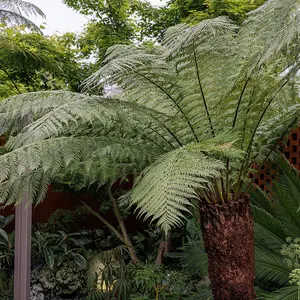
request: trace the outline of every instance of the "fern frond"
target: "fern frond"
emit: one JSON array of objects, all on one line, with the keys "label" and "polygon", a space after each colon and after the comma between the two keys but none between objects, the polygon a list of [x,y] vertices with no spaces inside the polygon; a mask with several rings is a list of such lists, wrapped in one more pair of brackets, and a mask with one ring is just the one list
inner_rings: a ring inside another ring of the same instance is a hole
[{"label": "fern frond", "polygon": [[148,147],[144,144],[140,144],[136,141],[132,139],[102,138],[92,137],[71,137],[61,137],[49,139],[21,147],[0,156],[0,165],[2,171],[0,177],[0,202],[7,204],[19,203],[26,193],[30,201],[38,202],[42,200],[46,192],[49,183],[59,177],[60,174],[77,173],[79,169],[87,185],[95,183],[100,185],[126,175],[141,171],[146,165],[152,162],[157,155],[154,147]]},{"label": "fern frond", "polygon": [[200,152],[188,147],[182,147],[164,155],[156,162],[141,173],[132,194],[132,203],[137,205],[139,212],[139,216],[143,215],[146,219],[151,217],[152,220],[158,220],[157,224],[167,233],[172,226],[181,224],[181,219],[184,218],[184,212],[189,212],[188,207],[192,205],[190,200],[198,198],[197,190],[209,190],[211,180],[220,176],[220,171],[225,168],[222,162],[206,156]]},{"label": "fern frond", "polygon": [[12,134],[21,133],[14,138],[11,138],[6,145],[10,149],[19,147],[23,145],[55,136],[70,134],[82,135],[92,132],[96,136],[112,135],[115,131],[119,136],[138,136],[142,139],[157,146],[161,147],[163,152],[168,149],[171,149],[179,146],[180,142],[173,131],[175,120],[166,115],[140,105],[111,99],[106,99],[94,96],[93,97],[69,92],[41,92],[17,96],[11,98],[0,103],[0,123],[1,133]]},{"label": "fern frond", "polygon": [[35,16],[39,16],[45,19],[45,15],[39,7],[29,2],[21,0],[0,0],[0,20],[5,23],[16,25],[24,25],[39,32],[41,32],[40,28],[27,18],[32,15]]},{"label": "fern frond", "polygon": [[18,133],[27,125],[40,118],[52,110],[64,105],[64,104],[87,99],[86,95],[62,91],[54,91],[50,92],[36,92],[13,96],[0,102],[0,135],[7,134],[14,134]]}]

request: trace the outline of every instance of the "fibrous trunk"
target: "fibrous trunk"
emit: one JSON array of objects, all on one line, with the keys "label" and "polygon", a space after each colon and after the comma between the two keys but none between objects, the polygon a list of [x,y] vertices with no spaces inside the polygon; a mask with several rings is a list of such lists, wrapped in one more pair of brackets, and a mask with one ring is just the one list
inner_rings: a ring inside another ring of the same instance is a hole
[{"label": "fibrous trunk", "polygon": [[208,270],[214,297],[215,300],[251,300],[255,299],[254,284],[254,228],[253,219],[249,203],[249,197],[244,196],[242,199],[221,205],[212,205],[202,206],[200,210],[202,233],[206,251],[208,256]]}]

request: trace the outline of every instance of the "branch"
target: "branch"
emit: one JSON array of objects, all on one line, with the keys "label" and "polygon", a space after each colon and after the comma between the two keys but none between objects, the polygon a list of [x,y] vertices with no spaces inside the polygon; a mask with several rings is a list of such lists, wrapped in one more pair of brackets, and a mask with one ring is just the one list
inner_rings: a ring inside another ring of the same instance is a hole
[{"label": "branch", "polygon": [[23,94],[22,93],[19,89],[17,85],[14,81],[13,79],[4,67],[0,67],[0,71],[1,70],[6,74],[8,78],[12,83],[15,88],[19,94]]},{"label": "branch", "polygon": [[121,242],[125,244],[125,242],[122,236],[115,227],[106,220],[98,213],[91,208],[87,203],[80,199],[80,201],[88,210],[91,213],[95,216],[104,224],[114,233]]},{"label": "branch", "polygon": [[183,116],[188,124],[194,137],[197,142],[199,141],[194,129],[191,124],[181,107],[178,104],[174,98],[162,87],[152,80],[146,76],[137,71],[133,71],[154,85],[163,92],[169,97],[180,112]]}]

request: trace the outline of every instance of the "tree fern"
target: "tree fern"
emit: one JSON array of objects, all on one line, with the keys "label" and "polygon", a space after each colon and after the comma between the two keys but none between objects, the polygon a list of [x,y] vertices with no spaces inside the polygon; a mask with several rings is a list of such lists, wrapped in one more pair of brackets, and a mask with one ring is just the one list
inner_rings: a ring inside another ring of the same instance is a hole
[{"label": "tree fern", "polygon": [[40,30],[28,17],[32,15],[36,16],[40,16],[45,18],[45,16],[41,9],[40,9],[35,5],[29,2],[21,0],[0,0],[0,21],[12,25],[24,25],[37,31],[40,32]]},{"label": "tree fern", "polygon": [[[74,140],[86,137],[101,149],[98,158],[94,146],[86,152],[93,160],[87,160],[73,153],[72,163],[66,164],[64,158],[60,157],[63,168],[58,169],[55,164],[46,172],[36,154],[40,172],[54,175],[58,172],[80,172],[81,165],[95,166],[93,183],[97,179],[98,165],[105,161],[105,167],[99,168],[99,184],[116,177],[100,175],[102,169],[108,170],[110,163],[117,170],[116,164],[120,164],[121,176],[129,173],[140,174],[132,195],[132,201],[140,209],[140,213],[157,221],[166,230],[179,223],[191,204],[190,200],[196,198],[202,203],[223,203],[237,199],[243,191],[243,182],[249,181],[248,174],[253,162],[263,163],[276,147],[277,143],[289,130],[298,124],[300,111],[296,85],[290,83],[297,81],[299,67],[298,0],[272,0],[251,14],[240,28],[227,18],[221,17],[204,21],[194,26],[181,24],[167,30],[162,45],[154,49],[131,45],[116,45],[109,49],[101,68],[84,82],[86,90],[100,85],[117,84],[124,91],[114,99],[60,92],[22,95],[0,103],[0,133],[11,134],[6,146],[8,153],[0,160],[6,175],[0,184],[12,188],[15,180],[21,181],[19,173],[7,167],[14,159],[16,150],[21,161],[26,159],[25,153],[31,149],[40,155],[51,143],[65,137]],[[16,202],[18,193],[11,194],[6,191],[2,200]],[[132,149],[128,144],[129,140],[134,144]],[[22,171],[22,181],[27,172]],[[82,173],[89,181],[90,175]],[[109,153],[102,152],[109,147]],[[119,155],[123,146],[123,156]],[[59,153],[64,157],[64,150]],[[8,185],[7,178],[11,178]]]}]

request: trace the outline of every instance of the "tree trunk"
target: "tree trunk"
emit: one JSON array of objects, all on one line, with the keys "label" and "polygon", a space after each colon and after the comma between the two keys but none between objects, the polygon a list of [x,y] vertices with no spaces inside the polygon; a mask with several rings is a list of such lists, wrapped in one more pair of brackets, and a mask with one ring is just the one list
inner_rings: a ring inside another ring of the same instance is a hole
[{"label": "tree trunk", "polygon": [[201,224],[202,231],[205,248],[208,256],[208,270],[214,297],[215,300],[255,300],[254,283],[255,272],[254,267],[255,263],[254,258],[254,225],[248,196],[243,196],[243,198],[227,204],[203,206],[200,208]]},{"label": "tree trunk", "polygon": [[109,195],[115,215],[117,218],[122,234],[124,242],[127,248],[132,261],[135,265],[138,265],[140,261],[134,248],[130,238],[127,231],[125,224],[122,217],[118,206],[117,201],[113,195],[111,189],[111,185],[108,190]]},{"label": "tree trunk", "polygon": [[161,265],[163,264],[164,256],[170,251],[171,245],[171,234],[170,231],[163,241],[161,241],[159,246],[155,262],[155,265]]}]

